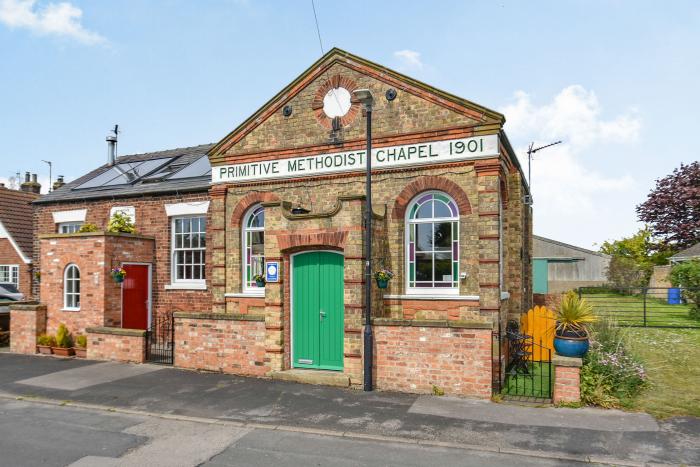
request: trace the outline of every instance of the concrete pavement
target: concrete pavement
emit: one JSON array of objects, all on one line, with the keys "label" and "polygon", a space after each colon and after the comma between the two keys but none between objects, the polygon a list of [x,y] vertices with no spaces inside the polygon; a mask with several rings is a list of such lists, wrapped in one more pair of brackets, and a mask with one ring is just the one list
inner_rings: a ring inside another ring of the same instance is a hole
[{"label": "concrete pavement", "polygon": [[[589,409],[562,409],[523,407],[488,402],[380,392],[368,393],[353,390],[311,386],[292,383],[197,372],[145,365],[120,365],[117,371],[102,362],[0,354],[0,390],[8,397],[38,397],[80,404],[92,404],[124,411],[158,414],[176,418],[198,417],[223,423],[232,422],[240,427],[258,429],[260,425],[269,428],[304,430],[303,434],[330,434],[337,438],[348,437],[360,440],[363,436],[406,444],[424,443],[472,449],[476,452],[520,453],[554,459],[604,460],[632,464],[646,462],[700,464],[700,420],[693,418],[679,418],[658,422],[647,415]],[[69,389],[65,389],[71,375],[78,375],[78,381]]]}]

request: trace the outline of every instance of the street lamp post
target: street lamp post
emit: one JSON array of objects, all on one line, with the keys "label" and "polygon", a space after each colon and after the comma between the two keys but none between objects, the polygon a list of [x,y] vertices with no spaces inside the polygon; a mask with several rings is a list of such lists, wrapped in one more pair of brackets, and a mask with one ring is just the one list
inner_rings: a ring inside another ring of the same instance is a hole
[{"label": "street lamp post", "polygon": [[365,323],[363,337],[364,335],[364,391],[372,391],[373,336],[371,324],[371,307],[372,273],[371,269],[372,247],[372,205],[371,172],[372,151],[371,142],[372,113],[373,97],[369,89],[358,89],[353,92],[354,96],[363,104],[366,115],[366,187],[365,214]]}]

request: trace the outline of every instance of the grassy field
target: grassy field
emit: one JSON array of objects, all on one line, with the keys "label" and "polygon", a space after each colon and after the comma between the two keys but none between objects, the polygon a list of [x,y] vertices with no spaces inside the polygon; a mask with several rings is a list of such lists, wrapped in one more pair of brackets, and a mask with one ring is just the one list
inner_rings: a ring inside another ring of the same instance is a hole
[{"label": "grassy field", "polygon": [[678,415],[692,415],[700,418],[700,329],[672,329],[628,328],[631,350],[643,360],[648,375],[649,387],[635,399],[631,408],[645,411],[660,418]]},{"label": "grassy field", "polygon": [[645,306],[643,297],[639,295],[624,295],[611,292],[599,293],[585,293],[581,296],[591,303],[599,316],[612,317],[619,325],[636,326],[644,326],[646,313],[646,326],[672,326],[695,327],[700,328],[700,321],[689,318],[689,306],[681,304],[677,305],[669,305],[665,299],[647,297]]}]

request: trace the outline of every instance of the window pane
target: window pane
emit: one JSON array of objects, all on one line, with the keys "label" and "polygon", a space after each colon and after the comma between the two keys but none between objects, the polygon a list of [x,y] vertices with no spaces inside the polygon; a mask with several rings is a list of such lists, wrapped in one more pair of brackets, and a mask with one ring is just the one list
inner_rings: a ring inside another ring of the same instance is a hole
[{"label": "window pane", "polygon": [[435,250],[450,250],[452,246],[451,223],[434,223],[435,231],[434,235],[435,241]]},{"label": "window pane", "polygon": [[433,241],[432,243],[433,235],[432,230],[433,226],[430,222],[426,224],[416,224],[416,245],[418,251],[432,251]]},{"label": "window pane", "polygon": [[435,281],[439,281],[452,282],[452,268],[451,253],[435,253]]},{"label": "window pane", "polygon": [[252,254],[257,255],[264,255],[264,232],[251,232],[251,246]]},{"label": "window pane", "polygon": [[432,270],[432,254],[426,253],[416,253],[416,281],[432,281],[433,277]]},{"label": "window pane", "polygon": [[434,203],[435,209],[434,217],[437,218],[447,218],[452,217],[452,214],[448,206],[441,202],[437,201]]},{"label": "window pane", "polygon": [[429,201],[419,207],[416,217],[418,219],[429,219],[433,217],[432,208],[433,202]]}]

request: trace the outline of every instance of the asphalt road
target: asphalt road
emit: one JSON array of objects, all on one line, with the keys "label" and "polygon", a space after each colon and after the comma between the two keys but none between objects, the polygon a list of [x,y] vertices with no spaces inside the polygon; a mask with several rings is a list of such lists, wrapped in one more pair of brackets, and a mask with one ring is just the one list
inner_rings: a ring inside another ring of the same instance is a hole
[{"label": "asphalt road", "polygon": [[539,458],[368,440],[351,439],[305,433],[264,429],[254,429],[155,417],[106,412],[102,410],[50,405],[29,401],[0,400],[0,466],[144,466],[154,467],[165,466],[346,466],[499,466],[503,465],[540,466],[575,465]]}]

